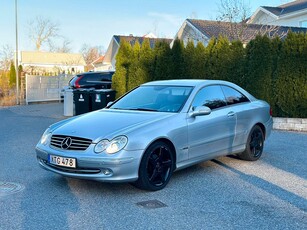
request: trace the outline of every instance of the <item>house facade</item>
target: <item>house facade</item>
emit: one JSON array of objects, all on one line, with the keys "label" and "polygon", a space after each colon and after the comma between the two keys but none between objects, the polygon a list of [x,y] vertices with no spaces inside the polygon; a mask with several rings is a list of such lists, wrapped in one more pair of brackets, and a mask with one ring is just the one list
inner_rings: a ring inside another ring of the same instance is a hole
[{"label": "house facade", "polygon": [[297,0],[289,3],[285,4],[275,7],[267,6],[263,6],[259,7],[256,11],[250,18],[247,23],[256,24],[263,24],[280,26],[299,27],[303,27],[307,28],[307,0]]},{"label": "house facade", "polygon": [[238,23],[234,23],[218,21],[201,20],[191,19],[186,19],[180,28],[175,37],[175,38],[183,41],[185,45],[190,41],[193,41],[195,45],[199,42],[201,42],[206,46],[211,38],[213,37],[217,38],[221,36],[227,37],[230,41],[236,40],[240,40],[243,44],[247,44],[251,40],[255,38],[258,34],[267,35],[270,37],[276,37],[274,36],[284,37],[290,30],[294,32],[302,32],[307,33],[307,28],[291,27],[284,26],[264,25],[256,24]]},{"label": "house facade", "polygon": [[[197,22],[198,20],[201,24],[202,22],[202,21],[206,22],[205,20],[200,20],[186,19],[183,23],[179,30],[176,34],[174,40],[178,39],[183,41],[185,45],[190,41],[193,41],[196,46],[198,42],[202,42],[205,46],[207,45],[211,37],[211,36],[205,33],[200,28],[200,24],[199,26]],[[173,43],[174,42],[172,42],[171,47]]]},{"label": "house facade", "polygon": [[44,75],[48,74],[71,73],[75,73],[84,72],[84,68],[86,64],[82,54],[62,53],[43,52],[39,51],[21,51],[19,55],[19,65],[23,66],[23,71],[29,74],[37,74]]},{"label": "house facade", "polygon": [[141,45],[143,43],[145,39],[149,39],[150,44],[151,48],[153,48],[156,42],[159,41],[164,41],[168,43],[171,43],[172,39],[158,38],[157,38],[151,33],[142,37],[133,36],[133,35],[128,36],[114,35],[112,38],[104,57],[104,59],[101,65],[99,70],[115,70],[116,60],[116,56],[120,46],[120,42],[121,40],[125,40],[129,42],[132,46],[138,41]]},{"label": "house facade", "polygon": [[91,69],[88,70],[98,71],[105,70],[103,65],[104,57],[105,56],[101,56],[99,57],[90,64],[91,65]]}]

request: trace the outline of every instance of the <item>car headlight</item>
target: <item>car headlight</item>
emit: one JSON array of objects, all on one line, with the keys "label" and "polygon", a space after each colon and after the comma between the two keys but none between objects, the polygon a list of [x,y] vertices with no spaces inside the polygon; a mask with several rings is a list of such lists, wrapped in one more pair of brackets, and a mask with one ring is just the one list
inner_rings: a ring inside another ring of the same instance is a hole
[{"label": "car headlight", "polygon": [[48,145],[46,144],[48,143],[50,139],[52,134],[48,128],[43,134],[41,138],[40,143],[44,145]]},{"label": "car headlight", "polygon": [[100,153],[104,151],[108,146],[110,142],[107,140],[101,140],[101,141],[97,143],[94,150],[96,153]]},{"label": "car headlight", "polygon": [[119,136],[110,141],[104,139],[97,143],[94,149],[95,153],[100,153],[104,151],[105,152],[109,154],[113,154],[123,149],[126,145],[128,141],[128,140],[126,136]]}]

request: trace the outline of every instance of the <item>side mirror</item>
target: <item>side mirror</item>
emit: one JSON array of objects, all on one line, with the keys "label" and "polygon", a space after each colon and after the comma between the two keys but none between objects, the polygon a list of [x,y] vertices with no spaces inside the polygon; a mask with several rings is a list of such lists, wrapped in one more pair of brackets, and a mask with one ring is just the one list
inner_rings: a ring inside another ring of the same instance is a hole
[{"label": "side mirror", "polygon": [[209,107],[205,106],[198,106],[191,112],[190,116],[193,117],[199,116],[208,115],[211,113],[211,109]]},{"label": "side mirror", "polygon": [[108,102],[106,107],[108,107],[113,104],[113,101],[109,101],[111,102]]}]

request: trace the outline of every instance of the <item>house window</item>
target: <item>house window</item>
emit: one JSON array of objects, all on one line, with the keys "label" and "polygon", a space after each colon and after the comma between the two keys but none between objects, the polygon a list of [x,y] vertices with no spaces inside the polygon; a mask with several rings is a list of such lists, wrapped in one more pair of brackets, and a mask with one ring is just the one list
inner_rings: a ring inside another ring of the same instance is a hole
[{"label": "house window", "polygon": [[307,20],[305,21],[301,21],[300,23],[300,27],[303,27],[307,28]]}]

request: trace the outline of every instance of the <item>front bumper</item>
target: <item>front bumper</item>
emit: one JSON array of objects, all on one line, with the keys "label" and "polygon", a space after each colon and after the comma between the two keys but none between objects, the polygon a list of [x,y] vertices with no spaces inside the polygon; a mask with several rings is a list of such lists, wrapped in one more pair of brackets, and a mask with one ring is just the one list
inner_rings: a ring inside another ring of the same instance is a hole
[{"label": "front bumper", "polygon": [[[64,176],[82,179],[86,179],[99,181],[112,182],[129,182],[136,181],[138,177],[138,171],[143,152],[143,150],[129,151],[123,150],[113,155],[107,156],[104,154],[99,154],[91,153],[91,148],[87,151],[77,152],[56,150],[45,146],[41,146],[37,145],[36,148],[37,159],[40,166],[45,169]],[[48,163],[48,154],[64,157],[75,158],[77,162],[77,168],[69,168],[55,165]]]}]

